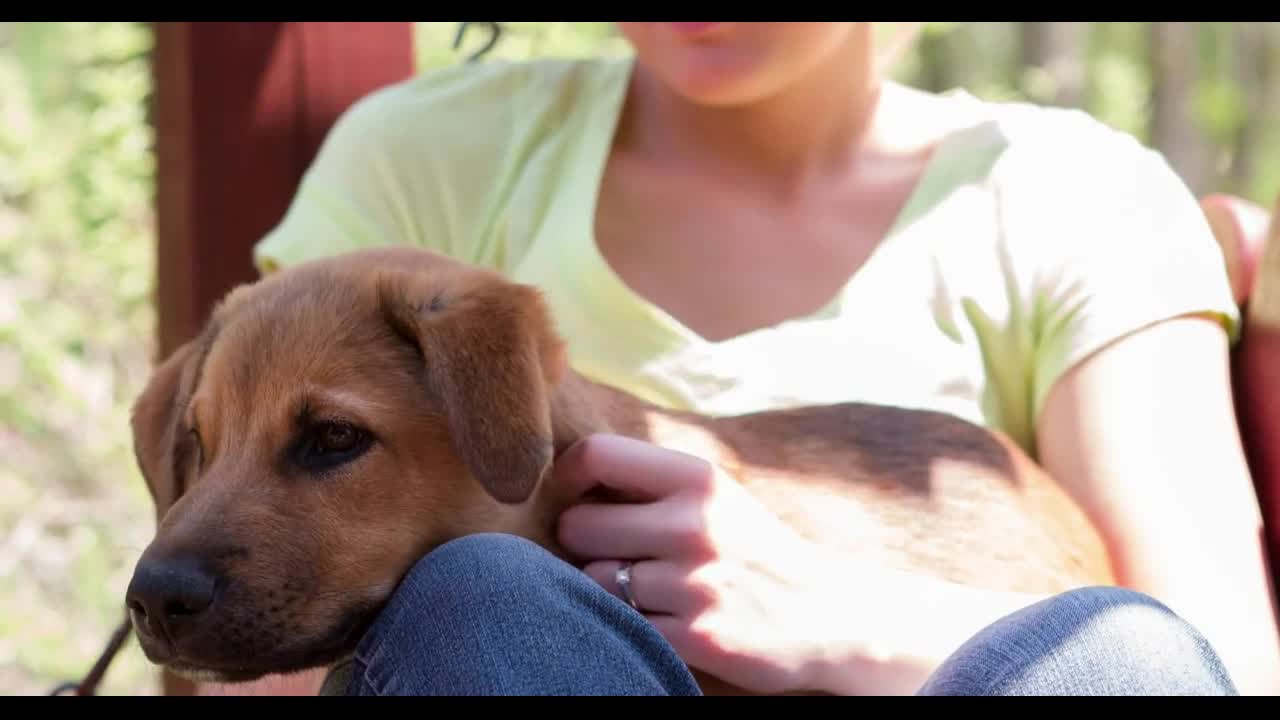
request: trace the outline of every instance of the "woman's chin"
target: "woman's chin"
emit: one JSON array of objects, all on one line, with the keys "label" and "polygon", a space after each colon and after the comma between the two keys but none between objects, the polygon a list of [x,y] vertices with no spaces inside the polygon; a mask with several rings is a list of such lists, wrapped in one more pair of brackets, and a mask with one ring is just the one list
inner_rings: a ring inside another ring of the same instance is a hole
[{"label": "woman's chin", "polygon": [[694,57],[678,64],[673,64],[661,69],[663,83],[668,89],[692,104],[711,107],[728,107],[749,105],[768,96],[778,83],[771,82],[768,74],[740,59],[707,57],[703,58]]},{"label": "woman's chin", "polygon": [[672,33],[685,40],[695,40],[712,38],[719,32],[723,31],[731,23],[715,22],[669,22],[665,24]]}]

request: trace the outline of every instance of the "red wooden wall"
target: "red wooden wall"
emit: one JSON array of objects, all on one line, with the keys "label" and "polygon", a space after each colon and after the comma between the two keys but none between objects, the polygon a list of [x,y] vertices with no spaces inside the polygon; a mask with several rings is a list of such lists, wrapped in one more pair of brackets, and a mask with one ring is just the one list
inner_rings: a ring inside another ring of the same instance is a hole
[{"label": "red wooden wall", "polygon": [[373,89],[409,76],[413,69],[412,23],[242,22],[157,23],[156,27],[154,120],[157,134],[157,204],[159,239],[158,298],[161,351],[167,354],[199,328],[213,303],[234,284],[254,278],[250,254],[251,246],[282,217],[300,178],[337,115],[352,102]]},{"label": "red wooden wall", "polygon": [[[379,87],[408,77],[414,70],[412,23],[236,22],[176,22],[155,24],[153,121],[156,128],[158,243],[157,296],[160,353],[164,357],[199,331],[213,305],[234,285],[255,279],[250,250],[257,240],[282,218],[301,177],[337,116],[356,99]],[[190,683],[165,675],[165,694],[191,694],[195,689]]]}]

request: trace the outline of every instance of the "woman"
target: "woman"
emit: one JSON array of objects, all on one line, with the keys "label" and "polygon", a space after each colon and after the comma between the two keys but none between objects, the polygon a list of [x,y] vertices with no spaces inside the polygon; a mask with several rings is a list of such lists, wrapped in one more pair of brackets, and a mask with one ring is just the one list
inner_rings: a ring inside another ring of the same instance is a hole
[{"label": "woman", "polygon": [[[561,518],[561,540],[591,562],[581,574],[515,538],[485,535],[452,542],[420,560],[333,689],[358,693],[683,693],[692,690],[685,662],[753,690],[855,693],[1272,693],[1280,676],[1280,649],[1260,540],[1260,517],[1232,415],[1226,353],[1238,321],[1217,248],[1192,196],[1159,156],[1080,113],[913,91],[884,80],[871,23],[619,23],[636,52],[630,59],[481,64],[433,72],[376,93],[353,107],[334,128],[283,223],[256,248],[263,272],[313,257],[381,244],[414,243],[499,269],[546,292],[579,371],[653,401],[715,414],[854,399],[944,410],[1008,432],[1076,496],[1104,533],[1126,589],[1088,589],[1049,599],[993,593],[848,564],[803,541],[704,461],[617,438],[594,437],[558,464],[561,482],[620,483],[652,499],[620,508],[578,507]],[[679,531],[679,517],[718,517],[701,536]],[[631,596],[617,583],[627,560]]]}]

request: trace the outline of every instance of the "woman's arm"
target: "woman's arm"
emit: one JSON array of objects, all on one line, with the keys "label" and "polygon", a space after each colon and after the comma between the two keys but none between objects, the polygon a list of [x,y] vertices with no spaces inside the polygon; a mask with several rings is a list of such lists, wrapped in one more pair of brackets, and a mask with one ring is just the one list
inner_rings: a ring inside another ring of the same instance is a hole
[{"label": "woman's arm", "polygon": [[1199,629],[1219,652],[1243,694],[1280,693],[1280,640],[1270,577],[1265,562],[1260,510],[1240,441],[1232,402],[1227,338],[1218,322],[1189,316],[1157,324],[1112,343],[1064,374],[1047,398],[1038,433],[1038,448],[1043,466],[1073,494],[1099,526],[1114,558],[1121,584],[1157,598]]},{"label": "woman's arm", "polygon": [[[1188,317],[1155,324],[1112,343],[1065,373],[1048,396],[1038,432],[1038,448],[1044,467],[1074,495],[1101,529],[1117,567],[1120,584],[1161,601],[1207,636],[1243,694],[1280,693],[1280,644],[1271,579],[1265,560],[1260,510],[1243,453],[1232,406],[1228,344],[1219,322]],[[827,668],[823,686],[838,690],[881,693],[912,693],[948,655],[989,623],[1043,598],[982,591],[919,578],[891,576],[895,596],[880,616],[888,620],[876,628],[880,638],[848,638],[841,644],[854,652]]]},{"label": "woman's arm", "polygon": [[[1217,320],[1190,317],[1152,325],[1110,344],[1064,374],[1048,397],[1037,436],[1043,466],[1075,496],[1102,530],[1123,585],[1162,601],[1209,638],[1244,695],[1280,693],[1280,644],[1271,579],[1263,553],[1262,518],[1240,442],[1231,397],[1228,342]],[[883,611],[869,610],[883,619],[869,636],[867,625],[850,626],[859,634],[838,643],[850,653],[825,668],[821,685],[838,692],[913,693],[941,662],[979,629],[1043,597],[981,591],[931,580],[890,575],[880,581],[895,588]],[[828,593],[847,598],[854,588]]]}]

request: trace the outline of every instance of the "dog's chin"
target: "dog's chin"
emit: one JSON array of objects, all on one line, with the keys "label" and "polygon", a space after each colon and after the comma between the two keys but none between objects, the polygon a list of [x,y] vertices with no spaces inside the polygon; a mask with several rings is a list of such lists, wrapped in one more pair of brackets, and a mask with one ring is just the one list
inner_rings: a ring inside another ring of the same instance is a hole
[{"label": "dog's chin", "polygon": [[167,671],[176,676],[196,683],[227,684],[237,684],[251,682],[276,673],[269,672],[244,670],[245,671],[210,669],[191,665],[181,662],[172,662],[163,665]]},{"label": "dog's chin", "polygon": [[199,683],[242,683],[254,681],[273,674],[285,674],[310,668],[303,667],[296,670],[273,667],[269,662],[264,665],[257,665],[263,658],[253,658],[255,666],[234,667],[225,662],[212,663],[187,656],[180,656],[169,650],[162,650],[143,642],[142,647],[144,656],[153,664],[180,678]]},{"label": "dog's chin", "polygon": [[295,652],[283,653],[276,657],[252,657],[252,664],[233,666],[228,663],[207,664],[185,658],[172,658],[155,663],[172,674],[194,682],[225,684],[237,684],[251,682],[270,676],[289,675],[330,666],[350,654],[350,650],[331,650],[311,651],[300,649]]},{"label": "dog's chin", "polygon": [[145,641],[141,643],[144,654],[152,663],[162,667],[174,675],[194,682],[228,684],[252,682],[268,676],[294,674],[331,666],[353,654],[360,639],[377,616],[378,606],[364,605],[351,608],[342,615],[341,620],[316,637],[308,640],[296,639],[272,652],[237,658],[202,658],[191,648],[170,648],[161,643]]}]

